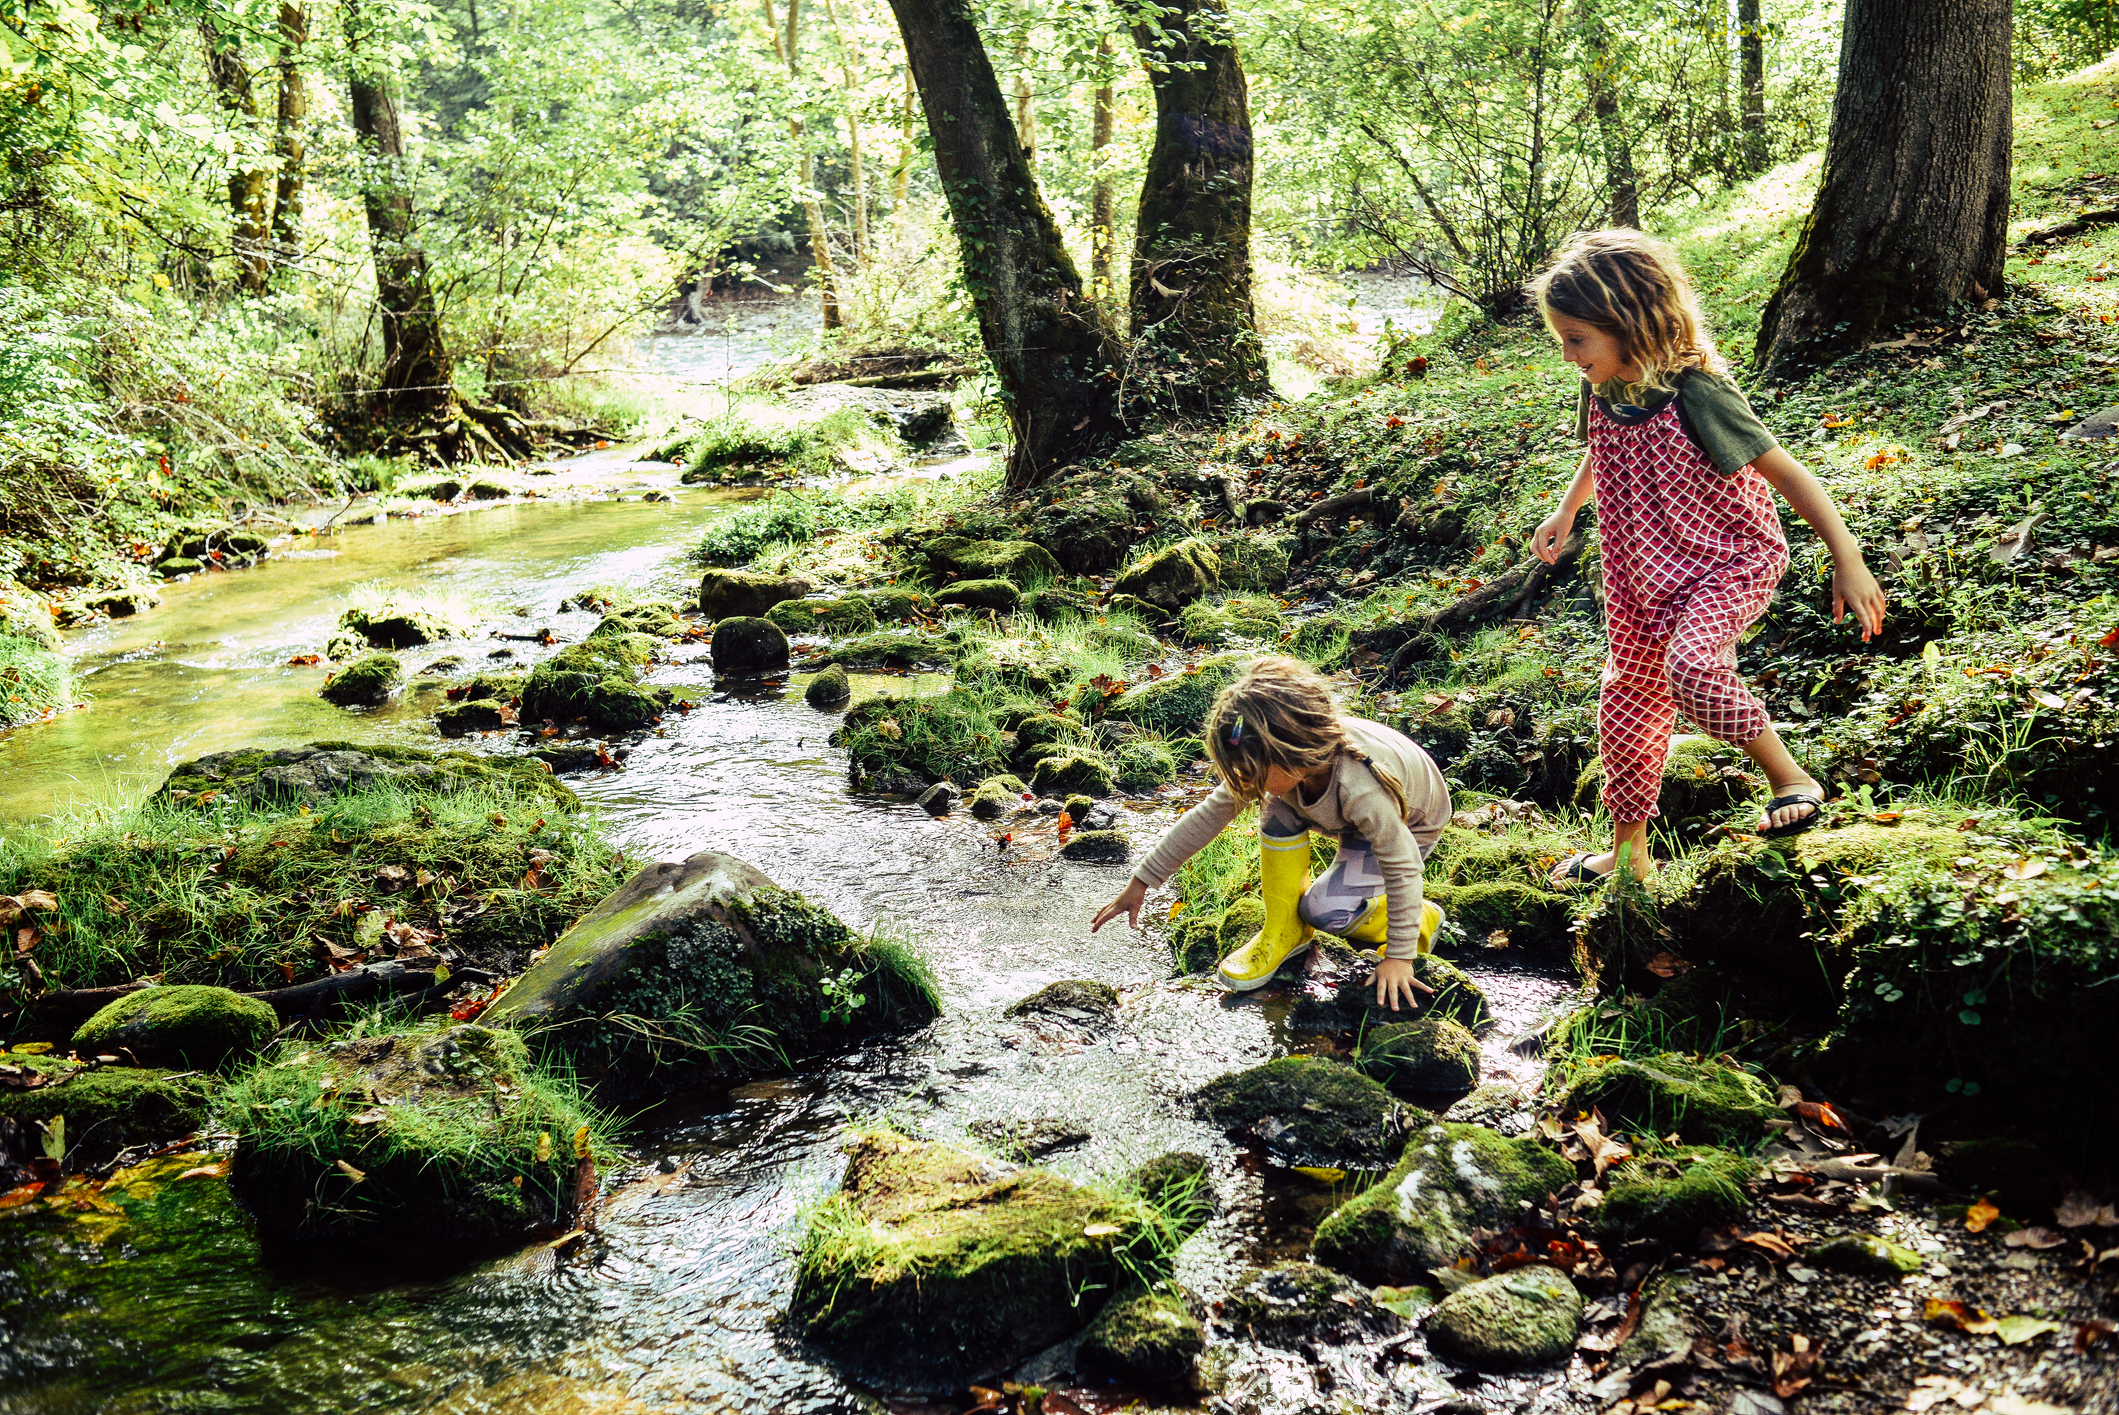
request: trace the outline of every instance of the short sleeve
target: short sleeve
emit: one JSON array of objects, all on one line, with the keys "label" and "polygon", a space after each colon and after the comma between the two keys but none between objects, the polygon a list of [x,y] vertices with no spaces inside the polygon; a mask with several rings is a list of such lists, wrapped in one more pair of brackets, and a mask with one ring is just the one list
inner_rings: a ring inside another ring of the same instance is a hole
[{"label": "short sleeve", "polygon": [[1779,445],[1775,436],[1762,423],[1741,391],[1725,376],[1697,369],[1683,381],[1680,397],[1686,426],[1721,472],[1733,475]]},{"label": "short sleeve", "polygon": [[1586,378],[1579,384],[1575,424],[1576,440],[1586,443],[1588,439],[1589,417],[1589,401],[1592,396],[1592,390]]}]

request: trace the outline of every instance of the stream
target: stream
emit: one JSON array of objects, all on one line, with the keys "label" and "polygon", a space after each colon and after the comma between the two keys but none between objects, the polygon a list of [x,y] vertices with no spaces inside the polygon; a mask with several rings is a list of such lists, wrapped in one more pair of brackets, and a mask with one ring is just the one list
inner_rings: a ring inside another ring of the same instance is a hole
[{"label": "stream", "polygon": [[[944,1015],[914,1037],[734,1093],[632,1130],[596,1235],[563,1255],[541,1247],[459,1271],[421,1272],[350,1258],[335,1271],[270,1262],[220,1184],[167,1230],[145,1225],[107,1242],[60,1215],[9,1215],[0,1234],[0,1412],[670,1410],[837,1412],[879,1408],[781,1335],[800,1213],[838,1180],[844,1126],[880,1116],[930,1138],[961,1139],[976,1121],[1054,1120],[1088,1137],[1044,1162],[1073,1177],[1109,1177],[1172,1148],[1209,1155],[1220,1213],[1179,1252],[1179,1279],[1210,1300],[1248,1265],[1300,1255],[1312,1224],[1344,1193],[1247,1152],[1192,1117],[1187,1095],[1210,1077],[1291,1051],[1284,993],[1232,1000],[1201,978],[1174,978],[1157,932],[1087,931],[1089,914],[1122,885],[1129,867],[1058,861],[1047,847],[1001,853],[981,823],[850,789],[843,754],[826,744],[837,717],[802,702],[803,677],[740,692],[718,691],[703,646],[687,645],[651,678],[700,703],[637,744],[623,771],[567,779],[633,860],[729,851],[860,925],[899,920],[915,933],[940,978]],[[471,671],[499,650],[533,662],[537,629],[577,641],[597,620],[561,601],[597,583],[686,594],[693,579],[686,548],[739,494],[677,487],[674,469],[629,468],[612,452],[601,459],[607,492],[351,526],[242,570],[167,586],[160,610],[79,634],[68,648],[92,707],[0,736],[0,828],[62,811],[137,800],[177,763],[214,750],[344,739],[438,746],[428,719],[444,679],[419,670],[447,655]],[[453,592],[492,615],[482,635],[403,653],[412,687],[391,706],[356,714],[315,696],[326,667],[289,663],[322,647],[350,590],[372,581]],[[1507,1039],[1551,1013],[1573,986],[1565,967],[1509,963],[1462,957],[1501,1020],[1485,1039],[1486,1079],[1534,1080],[1536,1064],[1509,1052]],[[1047,981],[1098,978],[1122,990],[1117,1026],[1095,1031],[1003,1019],[1002,1009]],[[1221,1398],[1231,1410],[1298,1411],[1320,1396],[1298,1373],[1260,1366]],[[1384,1381],[1405,1408],[1452,1393],[1439,1366],[1411,1364]],[[1182,797],[1128,803],[1137,850],[1176,817]],[[946,687],[929,677],[855,676],[856,696]],[[1536,1382],[1487,1381],[1481,1394],[1513,1407],[1538,1400]],[[649,485],[673,491],[674,501],[637,500]]]}]

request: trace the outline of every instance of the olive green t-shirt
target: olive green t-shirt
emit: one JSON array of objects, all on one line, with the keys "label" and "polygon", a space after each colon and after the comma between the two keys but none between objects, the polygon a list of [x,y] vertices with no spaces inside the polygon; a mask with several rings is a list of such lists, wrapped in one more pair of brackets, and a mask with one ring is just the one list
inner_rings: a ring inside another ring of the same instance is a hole
[{"label": "olive green t-shirt", "polygon": [[1576,428],[1578,439],[1587,441],[1590,399],[1599,399],[1606,414],[1622,425],[1636,425],[1655,415],[1674,397],[1679,398],[1678,413],[1686,431],[1705,451],[1712,462],[1724,475],[1738,472],[1779,444],[1755,413],[1743,394],[1729,378],[1696,367],[1679,374],[1676,394],[1613,380],[1593,388],[1585,378],[1579,389]]}]

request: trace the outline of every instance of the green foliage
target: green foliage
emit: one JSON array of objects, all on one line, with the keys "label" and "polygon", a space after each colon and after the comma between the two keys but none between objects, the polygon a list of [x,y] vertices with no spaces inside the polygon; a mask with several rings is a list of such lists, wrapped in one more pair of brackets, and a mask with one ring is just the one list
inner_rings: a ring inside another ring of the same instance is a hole
[{"label": "green foliage", "polygon": [[72,705],[76,701],[74,681],[66,660],[60,654],[31,639],[0,633],[0,727],[11,726]]}]

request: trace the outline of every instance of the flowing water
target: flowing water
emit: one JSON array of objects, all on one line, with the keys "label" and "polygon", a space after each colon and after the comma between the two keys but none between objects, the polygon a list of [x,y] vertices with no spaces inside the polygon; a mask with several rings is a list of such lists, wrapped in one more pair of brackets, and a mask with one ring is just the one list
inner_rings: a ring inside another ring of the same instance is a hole
[{"label": "flowing water", "polygon": [[[633,859],[727,850],[856,923],[900,919],[921,938],[945,993],[945,1015],[920,1035],[736,1093],[635,1132],[596,1236],[563,1256],[542,1248],[460,1272],[427,1273],[353,1259],[332,1272],[266,1260],[221,1185],[192,1181],[179,1214],[101,1237],[74,1219],[41,1213],[0,1219],[0,1411],[849,1411],[876,1407],[779,1333],[792,1270],[788,1250],[803,1205],[836,1183],[845,1124],[880,1116],[935,1138],[961,1137],[975,1120],[1053,1119],[1088,1137],[1047,1162],[1078,1177],[1106,1176],[1177,1147],[1209,1155],[1221,1213],[1180,1252],[1182,1279],[1210,1297],[1249,1263],[1297,1254],[1330,1189],[1240,1150],[1193,1118],[1184,1097],[1205,1079],[1288,1051],[1284,996],[1232,1000],[1196,979],[1173,979],[1158,937],[1085,925],[1127,870],[1053,859],[1049,841],[1003,853],[981,824],[850,790],[843,755],[826,743],[836,717],[803,703],[800,679],[738,693],[717,690],[702,650],[687,648],[654,679],[701,703],[637,745],[623,771],[570,780]],[[613,498],[528,503],[352,527],[245,570],[170,586],[158,612],[86,632],[71,648],[92,708],[0,737],[0,821],[22,822],[74,803],[136,799],[175,763],[212,750],[333,738],[435,745],[427,721],[439,680],[418,669],[447,653],[477,668],[497,649],[533,659],[537,629],[576,640],[595,620],[560,603],[596,583],[682,590],[685,547],[732,496],[682,488],[672,503]],[[404,654],[414,687],[396,705],[363,714],[331,708],[315,696],[324,668],[288,662],[320,648],[354,586],[376,581],[459,594],[494,614],[482,636]],[[1505,1039],[1546,1014],[1569,987],[1559,968],[1472,966],[1502,1022],[1487,1044],[1489,1079],[1530,1076]],[[1004,1020],[1002,1007],[1051,980],[1101,978],[1123,992],[1117,1025],[1093,1031]],[[1237,1409],[1295,1410],[1319,1394],[1283,1354],[1242,1375]],[[1392,1402],[1450,1393],[1435,1367],[1404,1366]],[[1152,839],[1183,801],[1133,802],[1135,840]],[[857,678],[858,694],[944,686],[938,679]]]}]

